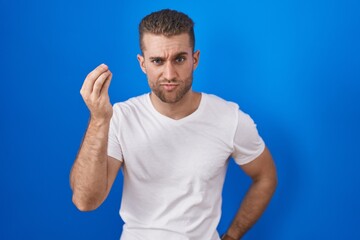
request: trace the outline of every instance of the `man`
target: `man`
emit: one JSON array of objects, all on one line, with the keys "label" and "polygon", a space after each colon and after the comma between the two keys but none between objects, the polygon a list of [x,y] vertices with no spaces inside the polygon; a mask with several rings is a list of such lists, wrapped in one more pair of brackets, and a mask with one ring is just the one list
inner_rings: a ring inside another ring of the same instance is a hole
[{"label": "man", "polygon": [[103,64],[94,69],[86,78],[81,89],[81,94],[91,114],[87,131],[71,172],[71,185],[73,192],[73,202],[81,211],[95,210],[106,198],[121,166],[123,167],[124,179],[123,195],[120,213],[124,223],[121,240],[166,240],[220,240],[219,235],[216,230],[221,214],[221,194],[228,161],[231,156],[253,181],[232,224],[222,238],[226,240],[240,239],[262,214],[271,198],[277,183],[275,167],[270,154],[250,117],[238,109],[238,105],[208,94],[192,91],[193,71],[198,67],[200,52],[194,50],[195,40],[192,20],[185,14],[171,10],[164,10],[147,15],[139,25],[141,54],[137,57],[142,70],[147,76],[151,92],[111,106],[108,94],[112,74],[107,66]]}]

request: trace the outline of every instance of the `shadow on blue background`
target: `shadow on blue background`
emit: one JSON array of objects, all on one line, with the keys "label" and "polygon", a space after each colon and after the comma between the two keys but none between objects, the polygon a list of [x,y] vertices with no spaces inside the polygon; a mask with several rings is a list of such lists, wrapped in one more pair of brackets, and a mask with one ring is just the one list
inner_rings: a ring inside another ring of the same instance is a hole
[{"label": "shadow on blue background", "polygon": [[[237,103],[254,118],[276,161],[279,177],[279,185],[275,195],[264,215],[244,239],[359,239],[358,220],[360,213],[359,171],[360,97],[360,4],[356,1],[259,1],[255,2],[233,1],[197,1],[193,3],[160,1],[155,3],[141,0],[132,2],[118,1],[0,1],[0,23],[1,37],[0,54],[2,92],[0,96],[0,117],[1,147],[0,176],[2,187],[0,205],[1,217],[0,239],[119,239],[122,223],[118,215],[121,197],[122,177],[120,173],[107,200],[97,211],[82,214],[72,204],[68,176],[88,121],[88,112],[79,94],[83,79],[92,68],[103,62],[109,64],[114,76],[109,92],[113,103],[148,91],[146,79],[138,67],[135,55],[139,52],[137,25],[143,16],[153,11],[168,7],[188,13],[196,23],[197,48],[201,50],[200,66],[195,73],[194,90],[215,94]],[[219,225],[219,232],[225,232],[251,182],[232,161],[229,168],[223,195],[223,216]]]}]

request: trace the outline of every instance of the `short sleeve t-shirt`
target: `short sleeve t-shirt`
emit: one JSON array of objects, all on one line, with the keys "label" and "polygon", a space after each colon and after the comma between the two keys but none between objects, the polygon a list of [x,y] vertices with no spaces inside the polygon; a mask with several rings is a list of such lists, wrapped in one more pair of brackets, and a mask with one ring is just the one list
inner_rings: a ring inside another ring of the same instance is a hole
[{"label": "short sleeve t-shirt", "polygon": [[124,183],[120,214],[124,222],[121,240],[146,240],[161,239],[184,240],[220,240],[219,236],[216,230],[221,214],[221,194],[228,162],[231,157],[240,165],[251,162],[263,152],[265,145],[257,130],[254,122],[249,116],[240,110],[237,104],[226,101],[214,95],[202,93],[201,101],[197,110],[191,114],[179,120],[169,118],[159,113],[152,105],[149,94],[145,94],[114,105],[114,112],[110,125],[108,147],[108,155],[123,162]]}]

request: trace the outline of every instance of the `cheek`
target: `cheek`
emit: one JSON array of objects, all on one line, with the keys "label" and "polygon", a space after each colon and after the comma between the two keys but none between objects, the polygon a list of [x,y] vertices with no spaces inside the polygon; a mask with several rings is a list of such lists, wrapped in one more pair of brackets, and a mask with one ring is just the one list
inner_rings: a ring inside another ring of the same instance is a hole
[{"label": "cheek", "polygon": [[148,82],[149,85],[151,86],[155,86],[158,81],[159,77],[157,74],[152,71],[150,71],[148,70],[146,74]]},{"label": "cheek", "polygon": [[161,69],[159,68],[149,67],[147,68],[146,69],[146,74],[149,81],[154,81],[158,80],[161,75]]},{"label": "cheek", "polygon": [[187,65],[186,67],[184,66],[185,67],[181,69],[181,73],[182,77],[187,78],[192,75],[193,71],[193,65]]},{"label": "cheek", "polygon": [[157,78],[155,74],[153,72],[149,71],[147,73],[147,78],[149,82],[155,82]]}]

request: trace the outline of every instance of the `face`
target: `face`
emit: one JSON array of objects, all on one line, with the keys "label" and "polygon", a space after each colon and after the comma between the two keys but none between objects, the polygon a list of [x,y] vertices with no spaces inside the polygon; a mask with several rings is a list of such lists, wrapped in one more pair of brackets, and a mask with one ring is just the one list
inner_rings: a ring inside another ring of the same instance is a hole
[{"label": "face", "polygon": [[193,71],[197,68],[199,57],[199,51],[193,52],[190,43],[189,35],[185,33],[176,36],[168,37],[146,33],[143,37],[143,56],[138,55],[138,59],[142,70],[147,76],[149,85],[152,91],[162,102],[169,103],[175,103],[180,101],[191,89],[193,77]]}]

